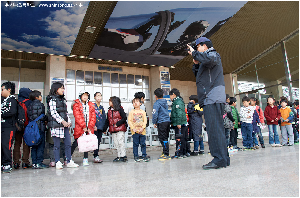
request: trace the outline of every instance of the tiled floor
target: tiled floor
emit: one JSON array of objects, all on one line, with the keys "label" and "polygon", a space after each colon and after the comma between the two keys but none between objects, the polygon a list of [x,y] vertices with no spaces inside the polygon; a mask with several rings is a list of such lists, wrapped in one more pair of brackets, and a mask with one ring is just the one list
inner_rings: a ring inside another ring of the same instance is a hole
[{"label": "tiled floor", "polygon": [[[134,162],[132,154],[128,155],[129,162],[123,163],[113,163],[112,160],[117,156],[113,155],[99,156],[105,161],[101,164],[93,164],[90,157],[90,166],[86,167],[82,167],[82,158],[75,158],[74,161],[80,164],[80,168],[66,168],[62,170],[57,170],[53,168],[39,170],[27,169],[13,170],[11,174],[1,173],[1,196],[11,196],[15,197],[22,196],[49,196],[53,197],[62,196],[69,196],[74,197],[81,196],[85,197],[104,196],[136,196],[140,197],[145,196],[162,196],[166,197],[173,196],[183,197],[188,196],[203,197],[208,196],[243,197],[256,196],[254,197],[272,196],[299,197],[299,145],[289,147],[273,148],[267,144],[265,149],[260,149],[253,151],[239,151],[231,156],[231,164],[229,167],[215,170],[203,170],[201,166],[207,163],[213,158],[208,153],[208,147],[206,144],[205,155],[180,159],[174,159],[162,162],[157,160],[162,151],[153,150],[148,152],[151,157],[151,162]],[[49,163],[49,160],[44,160],[45,163]],[[174,149],[170,152],[174,154]]]}]

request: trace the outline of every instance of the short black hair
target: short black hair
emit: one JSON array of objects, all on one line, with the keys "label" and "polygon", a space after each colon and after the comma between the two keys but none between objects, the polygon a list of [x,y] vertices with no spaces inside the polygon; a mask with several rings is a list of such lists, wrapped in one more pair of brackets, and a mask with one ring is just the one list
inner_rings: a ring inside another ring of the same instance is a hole
[{"label": "short black hair", "polygon": [[281,99],[280,101],[280,105],[282,102],[288,103],[287,100],[283,99]]},{"label": "short black hair", "polygon": [[163,98],[164,91],[160,88],[157,88],[154,92],[155,95],[159,98]]},{"label": "short black hair", "polygon": [[6,90],[7,88],[7,90],[10,89],[11,89],[10,94],[13,95],[15,94],[15,83],[8,81],[6,82],[4,82],[1,86],[1,87],[4,86]]},{"label": "short black hair", "polygon": [[141,103],[141,99],[136,97],[132,100],[132,105],[134,101],[137,100]]},{"label": "short black hair", "polygon": [[258,100],[254,97],[250,97],[250,100],[256,101]]},{"label": "short black hair", "polygon": [[29,98],[32,102],[33,101],[40,96],[41,96],[41,92],[37,90],[33,90],[35,91],[31,91],[29,94]]},{"label": "short black hair", "polygon": [[299,104],[299,100],[296,100],[294,103],[294,105],[298,106]]},{"label": "short black hair", "polygon": [[136,98],[140,98],[138,99],[144,98],[145,100],[145,94],[142,92],[136,92],[134,96]]},{"label": "short black hair", "polygon": [[176,96],[180,96],[180,93],[178,89],[177,88],[173,88],[169,93],[169,95],[171,95],[175,94]]},{"label": "short black hair", "polygon": [[288,106],[292,107],[293,105],[293,103],[289,101],[288,102]]},{"label": "short black hair", "polygon": [[232,105],[235,101],[236,103],[236,98],[234,97],[230,97],[230,100],[229,105]]},{"label": "short black hair", "polygon": [[205,41],[207,42],[203,42],[199,43],[202,47],[204,43],[207,47],[208,48],[214,47],[213,46],[213,45],[211,41]]},{"label": "short black hair", "polygon": [[189,98],[189,100],[194,100],[196,104],[197,102],[198,104],[198,96],[196,95],[191,95]]},{"label": "short black hair", "polygon": [[250,102],[250,98],[248,96],[244,96],[242,99],[242,103],[243,102],[245,101]]},{"label": "short black hair", "polygon": [[102,97],[102,95],[101,92],[95,92],[94,96],[95,98],[98,93],[101,94]]}]

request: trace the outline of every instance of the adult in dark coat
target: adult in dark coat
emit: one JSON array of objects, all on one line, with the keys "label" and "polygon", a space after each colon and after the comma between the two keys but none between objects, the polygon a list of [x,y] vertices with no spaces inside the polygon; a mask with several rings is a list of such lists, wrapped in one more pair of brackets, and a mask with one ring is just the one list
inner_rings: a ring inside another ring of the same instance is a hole
[{"label": "adult in dark coat", "polygon": [[203,107],[206,126],[208,134],[208,142],[210,149],[211,155],[215,158],[210,162],[202,167],[205,169],[214,169],[222,167],[230,166],[230,160],[226,144],[225,134],[225,130],[223,120],[224,106],[226,101],[224,77],[223,74],[223,69],[220,56],[213,47],[211,41],[205,37],[201,37],[196,40],[196,44],[195,49],[188,45],[189,50],[189,54],[192,55],[194,64],[192,69],[196,77],[197,92],[199,105]]}]

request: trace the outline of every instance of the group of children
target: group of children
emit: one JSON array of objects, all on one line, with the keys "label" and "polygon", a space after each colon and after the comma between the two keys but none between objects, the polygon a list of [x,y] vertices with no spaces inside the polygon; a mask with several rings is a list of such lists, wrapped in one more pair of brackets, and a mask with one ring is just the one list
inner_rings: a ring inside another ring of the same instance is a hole
[{"label": "group of children", "polygon": [[[95,103],[90,102],[90,94],[85,91],[81,91],[78,99],[74,100],[71,106],[76,123],[72,123],[67,110],[66,100],[64,96],[64,85],[58,82],[52,84],[50,92],[46,99],[47,105],[47,114],[42,101],[42,94],[36,90],[32,91],[27,88],[20,88],[18,102],[14,96],[16,86],[11,82],[6,82],[1,85],[2,89],[1,116],[1,131],[2,135],[1,142],[2,153],[1,168],[2,172],[11,172],[13,163],[17,170],[20,166],[20,149],[25,125],[39,117],[37,122],[41,138],[40,143],[31,147],[32,167],[29,162],[29,147],[23,142],[22,168],[42,169],[51,166],[61,170],[64,166],[71,168],[80,166],[72,160],[72,155],[78,145],[78,138],[85,134],[95,134],[98,139],[98,147],[94,152],[94,164],[103,162],[99,157],[99,147],[102,136],[108,130],[111,135],[118,154],[112,162],[126,162],[125,134],[128,124],[132,133],[133,143],[133,155],[136,162],[143,161],[148,162],[150,158],[146,154],[146,127],[149,123],[144,104],[145,96],[142,92],[136,93],[132,103],[134,108],[128,113],[128,120],[119,98],[115,96],[110,97],[108,110],[106,115],[105,109],[100,104],[102,100],[102,95],[99,91],[94,94]],[[274,104],[275,100],[269,96],[267,106],[263,114],[255,98],[244,97],[242,100],[243,104],[239,114],[236,108],[236,98],[227,96],[223,117],[224,119],[224,130],[226,138],[227,146],[237,149],[237,129],[241,127],[244,149],[255,149],[259,148],[256,135],[258,135],[261,146],[265,148],[261,129],[265,116],[270,133],[269,142],[272,146],[292,146],[294,142],[293,128],[291,124],[298,117],[299,109],[299,102],[294,102],[296,114],[287,106],[287,100],[283,98],[279,109]],[[202,130],[202,121],[203,109],[199,106],[197,95],[190,95],[187,109],[178,89],[173,88],[169,93],[172,104],[171,117],[169,114],[167,101],[164,97],[164,91],[159,88],[154,91],[156,101],[153,106],[152,117],[152,123],[158,131],[158,137],[164,151],[158,160],[165,160],[173,158],[182,158],[204,154],[204,148]],[[169,139],[170,127],[175,129],[176,148],[175,155],[171,157],[169,151]],[[46,134],[46,125],[48,129],[47,136],[50,147],[50,166],[43,164]],[[23,128],[17,125],[18,105],[22,105],[25,111],[26,121]],[[281,125],[282,137],[282,144],[280,144],[277,129],[278,121]],[[73,136],[75,140],[71,145],[69,128],[75,124]],[[88,152],[84,152],[83,166],[88,166]],[[11,152],[14,139],[15,139],[14,152],[14,162],[12,163]],[[194,150],[191,152],[189,143],[192,138],[194,142]],[[141,146],[142,156],[139,156],[138,147]],[[59,160],[64,157],[64,164]],[[298,134],[295,140],[298,141]],[[61,145],[65,149],[60,149]]]}]

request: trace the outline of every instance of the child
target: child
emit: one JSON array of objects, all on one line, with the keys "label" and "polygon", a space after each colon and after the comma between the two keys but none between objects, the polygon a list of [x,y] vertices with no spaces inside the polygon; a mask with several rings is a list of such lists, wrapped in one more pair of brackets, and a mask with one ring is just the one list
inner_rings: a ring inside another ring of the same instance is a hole
[{"label": "child", "polygon": [[[250,105],[254,107],[255,107],[255,109],[259,117],[259,122],[261,125],[264,124],[264,118],[263,113],[260,107],[258,106],[259,102],[256,98],[252,97],[250,99]],[[265,148],[264,143],[263,137],[261,132],[261,128],[256,125],[254,126],[253,124],[253,126],[257,132],[262,149],[263,148]],[[255,132],[253,138],[255,142],[255,145],[256,149],[259,149],[258,142],[255,134],[256,134]],[[258,123],[257,121],[256,123]]]},{"label": "child", "polygon": [[121,102],[119,98],[115,96],[109,98],[109,108],[107,116],[107,120],[109,124],[109,132],[112,133],[112,138],[114,142],[114,145],[117,149],[118,155],[119,156],[112,161],[114,162],[125,162],[127,161],[125,144],[125,132],[127,131],[126,122],[127,118],[123,108],[121,105]]},{"label": "child", "polygon": [[295,108],[294,112],[295,110],[294,115],[294,122],[293,126],[294,136],[294,143],[299,143],[299,123],[298,125],[299,121],[299,100],[296,100],[294,103],[294,110]]},{"label": "child", "polygon": [[[189,98],[190,102],[188,103],[187,110],[189,118],[189,131],[192,135],[194,143],[194,150],[191,154],[192,156],[196,156],[200,154],[204,154],[204,148],[202,130],[202,125],[203,121],[202,118],[203,112],[203,108],[200,109],[198,102],[198,96],[196,95],[191,95]],[[198,149],[200,144],[200,153]]]},{"label": "child", "polygon": [[[93,103],[89,101],[90,99],[90,95],[88,92],[84,91],[80,91],[79,95],[79,99],[74,100],[74,104],[72,105],[73,113],[75,119],[74,138],[75,139],[72,145],[71,150],[71,155],[72,155],[78,145],[78,138],[84,134],[85,133],[89,134],[90,133],[94,134],[94,127],[96,123],[96,117],[94,105]],[[89,165],[88,160],[88,152],[84,152],[83,165],[83,166],[87,166]]]},{"label": "child", "polygon": [[242,98],[243,106],[240,110],[241,129],[243,140],[243,144],[244,150],[249,149],[254,149],[253,146],[253,141],[252,136],[253,128],[252,123],[254,111],[255,110],[253,107],[249,106],[250,102],[250,99],[246,96]]},{"label": "child", "polygon": [[100,92],[96,92],[94,95],[96,102],[94,103],[96,116],[96,124],[94,128],[94,134],[97,136],[98,140],[98,150],[97,148],[94,152],[94,163],[100,163],[104,162],[99,158],[99,149],[101,141],[103,131],[106,131],[105,127],[106,117],[105,111],[102,105],[100,105],[100,104],[102,100],[102,95]]},{"label": "child", "polygon": [[236,98],[232,97],[230,97],[230,101],[229,104],[231,107],[232,111],[232,115],[235,121],[233,122],[234,126],[235,127],[231,130],[230,135],[230,141],[233,147],[233,149],[240,149],[237,146],[237,138],[238,134],[237,130],[239,127],[240,121],[239,114],[236,108]]},{"label": "child", "polygon": [[[277,106],[273,105],[275,104],[275,101],[270,95],[267,100],[267,104],[268,103],[265,109],[264,114],[265,118],[266,118],[269,131],[269,144],[273,147],[281,147],[282,145],[280,143],[277,129],[278,121],[280,120],[281,114]],[[275,139],[275,144],[274,142]]]},{"label": "child", "polygon": [[[170,98],[173,102],[172,105],[171,118],[171,122],[172,124],[175,128],[175,136],[180,136],[180,141],[175,137],[176,138],[176,150],[174,158],[175,157],[182,158],[187,157],[187,152],[186,145],[188,137],[188,127],[186,126],[187,122],[187,120],[185,112],[185,105],[183,100],[178,89],[174,88],[169,92]],[[178,134],[181,129],[181,135]]]},{"label": "child", "polygon": [[29,160],[30,151],[30,147],[26,145],[25,141],[23,139],[24,131],[28,123],[28,115],[26,118],[27,113],[27,109],[30,104],[33,101],[29,100],[29,95],[32,91],[28,88],[21,88],[19,91],[18,98],[18,102],[23,103],[25,106],[24,110],[26,111],[25,115],[26,119],[26,121],[24,124],[24,128],[17,128],[17,130],[15,136],[15,140],[13,154],[14,168],[17,169],[20,167],[20,164],[21,150],[20,148],[21,146],[23,140],[23,150],[22,163],[22,168],[25,169],[31,167]]},{"label": "child", "polygon": [[66,101],[64,97],[64,85],[59,82],[56,82],[52,84],[49,95],[47,96],[48,114],[48,123],[47,125],[51,132],[51,137],[53,137],[54,144],[54,148],[53,152],[55,157],[56,169],[62,169],[63,167],[60,161],[60,142],[62,138],[64,139],[66,159],[67,161],[67,167],[72,168],[78,167],[79,165],[75,163],[71,158],[71,141],[70,137],[69,128],[71,125],[71,121],[68,114],[67,110]]},{"label": "child", "polygon": [[[282,101],[281,99],[281,106],[280,110],[281,118],[281,123],[282,141],[282,146],[293,146],[294,144],[294,140],[293,129],[291,123],[294,117],[293,113],[289,107],[287,107],[287,101],[283,99]],[[288,133],[289,135],[289,144],[287,144],[288,139],[287,134]]]},{"label": "child", "polygon": [[128,121],[131,130],[133,141],[133,151],[135,163],[140,161],[138,153],[138,148],[140,144],[141,146],[143,161],[148,162],[150,158],[147,158],[146,149],[146,128],[147,120],[145,111],[141,110],[140,108],[141,104],[141,100],[138,98],[134,98],[132,101],[134,108],[134,109],[129,112]]},{"label": "child", "polygon": [[3,97],[3,101],[1,103],[1,170],[5,173],[10,173],[12,170],[12,153],[11,146],[13,143],[14,138],[16,130],[16,119],[15,119],[17,115],[18,103],[14,95],[15,93],[15,84],[11,82],[7,81],[9,82],[4,82],[1,86],[1,96]]},{"label": "child", "polygon": [[[258,142],[256,136],[257,133],[259,133],[260,127],[257,125],[260,125],[260,122],[258,113],[256,111],[256,107],[251,105],[251,107],[255,108],[253,114],[253,118],[252,123],[253,129],[252,136],[253,142],[253,146],[255,149],[259,149]],[[251,104],[251,100],[250,98],[250,102]]]},{"label": "child", "polygon": [[32,168],[34,169],[38,169],[49,168],[49,166],[42,163],[44,159],[45,138],[46,123],[44,122],[47,120],[47,116],[45,114],[45,107],[43,103],[41,103],[42,99],[42,96],[40,91],[34,90],[29,95],[29,99],[33,102],[28,106],[27,111],[27,113],[29,121],[29,122],[33,121],[37,118],[42,114],[44,114],[44,116],[40,119],[37,122],[39,128],[40,136],[40,141],[38,145],[35,145],[31,147]]},{"label": "child", "polygon": [[164,160],[171,159],[169,153],[169,145],[168,141],[170,129],[170,119],[168,109],[168,105],[166,99],[163,98],[164,91],[160,88],[157,88],[154,92],[156,101],[153,106],[152,117],[152,122],[155,128],[157,128],[158,132],[158,137],[160,142],[163,147],[163,154],[157,159],[160,160]]},{"label": "child", "polygon": [[232,110],[229,104],[230,100],[230,97],[227,93],[226,95],[226,101],[224,109],[224,114],[223,118],[224,118],[223,122],[224,120],[225,135],[227,146],[227,148],[229,148],[230,138],[230,132],[232,128],[233,130],[233,125],[234,119],[232,115]]}]

